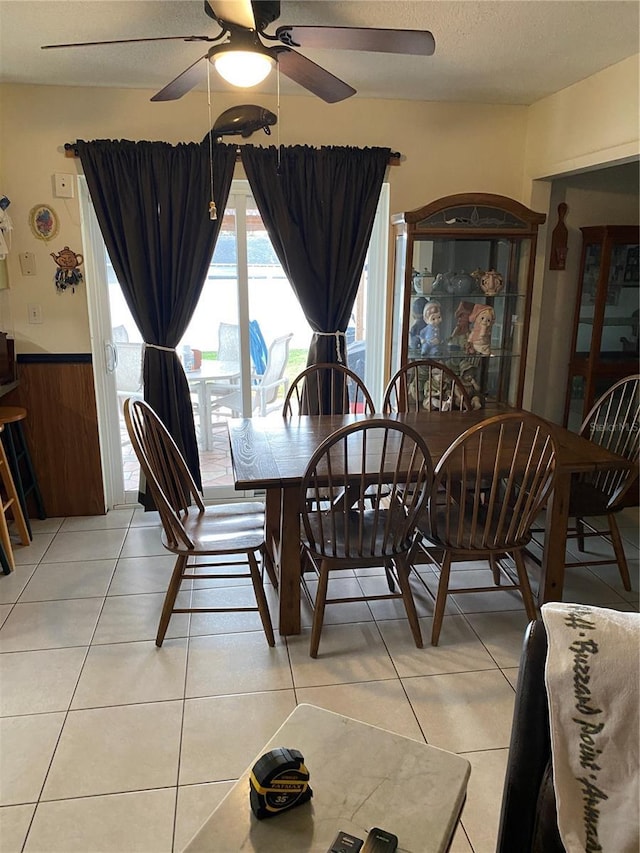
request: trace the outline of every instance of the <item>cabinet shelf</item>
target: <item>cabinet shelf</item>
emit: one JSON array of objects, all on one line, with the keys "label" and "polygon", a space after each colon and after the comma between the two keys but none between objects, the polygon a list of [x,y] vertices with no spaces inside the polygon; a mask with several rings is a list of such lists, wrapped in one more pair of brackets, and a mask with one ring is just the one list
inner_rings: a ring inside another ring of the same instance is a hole
[{"label": "cabinet shelf", "polygon": [[[469,371],[480,388],[482,399],[522,406],[522,400],[537,231],[546,217],[507,197],[490,194],[461,194],[440,199],[416,210],[392,217],[396,241],[392,330],[391,374],[402,364],[421,358],[434,358],[460,373]],[[474,340],[479,341],[478,352],[466,351]],[[450,350],[447,345],[453,337],[460,350]],[[499,292],[487,292],[479,286],[485,275],[484,286]]]},{"label": "cabinet shelf", "polygon": [[[603,326],[624,326],[633,327],[634,323],[632,317],[604,317],[601,322]],[[594,318],[581,317],[579,322],[582,324],[593,325],[594,323]]]}]

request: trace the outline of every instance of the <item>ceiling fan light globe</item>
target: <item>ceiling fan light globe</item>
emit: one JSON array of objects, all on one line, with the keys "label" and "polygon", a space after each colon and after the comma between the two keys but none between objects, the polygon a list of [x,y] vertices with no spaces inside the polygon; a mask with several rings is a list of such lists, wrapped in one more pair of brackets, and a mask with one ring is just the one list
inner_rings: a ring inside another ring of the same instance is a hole
[{"label": "ceiling fan light globe", "polygon": [[248,88],[259,84],[268,76],[274,65],[273,59],[265,54],[248,51],[230,50],[215,55],[212,61],[217,72],[228,82],[232,85],[243,88]]}]

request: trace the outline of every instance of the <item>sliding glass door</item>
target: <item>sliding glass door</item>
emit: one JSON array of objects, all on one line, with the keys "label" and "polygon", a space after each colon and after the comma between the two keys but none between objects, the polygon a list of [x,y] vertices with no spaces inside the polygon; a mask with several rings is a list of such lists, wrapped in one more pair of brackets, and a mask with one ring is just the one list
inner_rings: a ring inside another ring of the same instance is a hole
[{"label": "sliding glass door", "polygon": [[[277,259],[246,181],[234,181],[217,244],[197,309],[178,348],[191,387],[205,498],[210,500],[240,496],[233,488],[226,424],[234,416],[260,417],[280,410],[288,383],[306,364],[311,330]],[[83,178],[80,178],[90,318],[107,506],[136,502],[139,471],[122,419],[122,405],[125,397],[142,395],[141,374],[142,338],[130,314],[107,255]],[[383,374],[385,290],[388,230],[388,186],[384,185],[362,284],[347,333],[349,365],[365,379],[377,403],[382,394]]]}]

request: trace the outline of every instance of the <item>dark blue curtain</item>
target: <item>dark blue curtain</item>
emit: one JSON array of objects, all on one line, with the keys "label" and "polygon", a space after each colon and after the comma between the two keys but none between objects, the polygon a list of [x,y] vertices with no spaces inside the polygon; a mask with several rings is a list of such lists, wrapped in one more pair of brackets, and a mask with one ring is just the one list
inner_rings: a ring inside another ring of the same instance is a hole
[{"label": "dark blue curtain", "polygon": [[259,210],[277,255],[314,333],[309,350],[308,364],[340,362],[347,364],[345,335],[363,269],[383,180],[391,152],[389,148],[322,147],[318,149],[306,146],[267,148],[244,145],[240,147],[242,161]]},{"label": "dark blue curtain", "polygon": [[[196,307],[207,273],[228,197],[236,158],[236,147],[218,144],[213,147],[214,200],[220,214],[218,219],[210,219],[211,184],[209,148],[207,143],[182,143],[174,146],[164,142],[96,140],[91,142],[78,141],[77,146],[98,220],[112,264],[130,310],[146,344],[144,360],[144,396],[165,424],[184,456],[196,483],[202,488],[197,444],[187,378],[175,350]],[[142,494],[141,501],[146,508],[152,505],[149,496]]]}]

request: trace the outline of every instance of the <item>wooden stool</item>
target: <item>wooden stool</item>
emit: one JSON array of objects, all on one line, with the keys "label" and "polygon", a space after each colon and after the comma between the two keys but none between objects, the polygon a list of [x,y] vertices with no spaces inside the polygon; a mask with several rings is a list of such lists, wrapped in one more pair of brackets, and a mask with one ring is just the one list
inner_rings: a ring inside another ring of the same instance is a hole
[{"label": "wooden stool", "polygon": [[[15,564],[7,520],[7,513],[9,512],[14,521],[23,545],[30,545],[31,538],[21,506],[19,498],[8,462],[3,443],[0,440],[0,478],[3,487],[0,499],[0,540],[4,558],[2,562],[4,572],[8,574],[6,565],[8,562],[9,570],[15,569]],[[4,432],[5,428],[4,424],[0,424],[0,432]]]},{"label": "wooden stool", "polygon": [[27,417],[27,409],[20,407],[0,406],[0,424],[5,426],[2,436],[7,458],[27,528],[31,537],[31,528],[27,506],[27,496],[32,493],[35,501],[39,519],[47,518],[42,497],[33,466],[28,446],[25,437],[22,422]]}]

